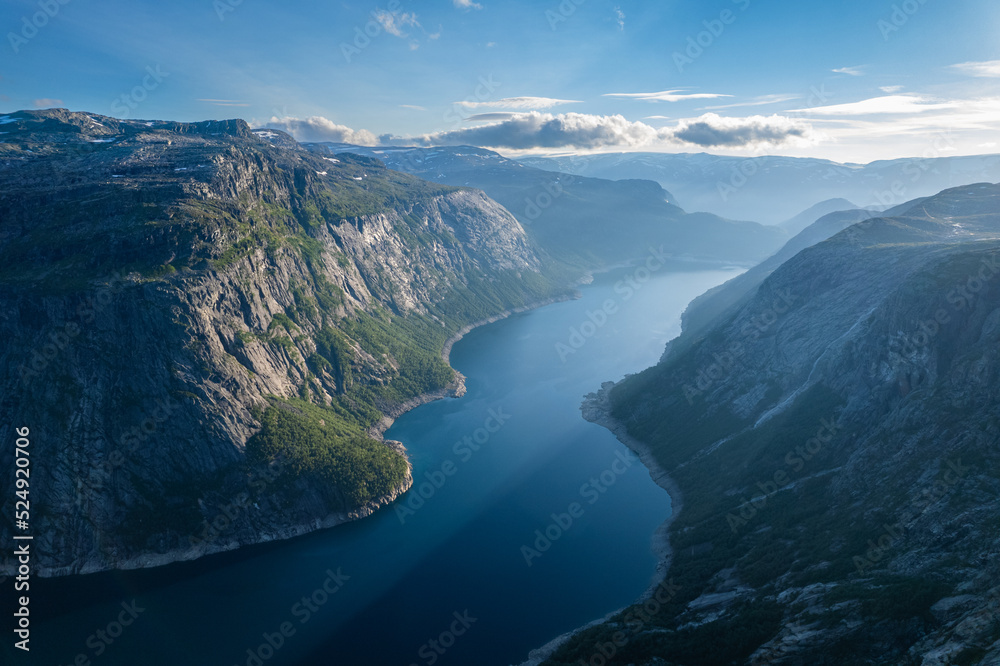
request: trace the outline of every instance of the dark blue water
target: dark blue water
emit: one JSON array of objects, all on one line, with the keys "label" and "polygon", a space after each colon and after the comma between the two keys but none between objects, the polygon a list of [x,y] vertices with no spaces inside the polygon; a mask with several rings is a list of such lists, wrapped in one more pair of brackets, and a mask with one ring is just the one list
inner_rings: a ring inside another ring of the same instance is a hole
[{"label": "dark blue water", "polygon": [[405,443],[413,460],[416,487],[394,505],[365,520],[291,540],[142,572],[103,574],[44,582],[32,588],[35,617],[31,659],[14,662],[35,664],[220,665],[330,664],[506,666],[556,636],[630,602],[648,586],[655,564],[649,537],[670,512],[670,499],[607,430],[581,420],[580,399],[604,382],[655,364],[666,341],[679,333],[679,315],[692,298],[738,273],[734,269],[656,274],[643,283],[622,281],[647,274],[630,269],[604,275],[582,289],[582,299],[552,305],[475,330],[453,348],[451,364],[467,376],[468,395],[423,406],[401,417],[386,435]]}]

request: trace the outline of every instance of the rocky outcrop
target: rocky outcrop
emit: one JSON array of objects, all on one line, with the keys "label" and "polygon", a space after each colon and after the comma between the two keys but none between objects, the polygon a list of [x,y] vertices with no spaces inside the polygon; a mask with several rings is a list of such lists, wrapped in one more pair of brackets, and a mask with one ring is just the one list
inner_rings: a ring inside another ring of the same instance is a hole
[{"label": "rocky outcrop", "polygon": [[[346,446],[365,432],[380,435],[379,421],[435,396],[456,394],[463,384],[439,357],[446,338],[468,324],[558,293],[516,219],[479,191],[434,185],[387,169],[364,157],[327,159],[306,152],[286,135],[251,131],[242,120],[189,124],[130,121],[58,110],[10,114],[0,149],[0,254],[2,261],[0,383],[3,387],[1,437],[10,438],[15,427],[31,428],[33,524],[38,572],[53,575],[152,565],[295,535],[368,515],[410,488],[408,470],[378,495],[352,505],[342,483],[302,474],[298,460],[248,460],[246,445],[260,429],[262,411],[280,406],[337,432]],[[2,538],[11,537],[14,493],[4,481]],[[401,446],[386,442],[382,456],[406,458]],[[13,454],[9,447],[0,456],[10,469]]]}]

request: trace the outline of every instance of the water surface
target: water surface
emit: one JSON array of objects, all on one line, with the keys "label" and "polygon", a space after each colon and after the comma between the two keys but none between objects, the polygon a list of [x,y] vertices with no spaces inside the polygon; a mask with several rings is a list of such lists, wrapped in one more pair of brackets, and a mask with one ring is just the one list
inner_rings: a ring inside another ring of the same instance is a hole
[{"label": "water surface", "polygon": [[[111,573],[40,582],[32,591],[36,614],[32,656],[31,664],[72,664],[80,653],[94,664],[254,666],[292,664],[507,666],[554,637],[629,603],[649,585],[655,564],[649,537],[670,512],[670,498],[651,481],[646,471],[607,430],[584,421],[578,409],[583,396],[607,381],[655,364],[666,341],[679,333],[679,316],[691,299],[740,272],[728,269],[653,273],[624,269],[602,275],[581,290],[582,299],[547,306],[474,330],[452,349],[451,364],[467,376],[468,395],[425,405],[402,416],[385,435],[404,442],[411,455],[417,487],[392,506],[362,521],[291,540],[142,572]],[[109,642],[95,632],[115,622],[133,600],[139,616]]]}]

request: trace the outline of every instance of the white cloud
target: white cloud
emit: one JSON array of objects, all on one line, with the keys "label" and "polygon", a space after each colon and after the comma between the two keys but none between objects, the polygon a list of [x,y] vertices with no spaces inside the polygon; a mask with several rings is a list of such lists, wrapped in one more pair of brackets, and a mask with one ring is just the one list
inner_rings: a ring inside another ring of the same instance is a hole
[{"label": "white cloud", "polygon": [[911,94],[904,95],[890,95],[862,100],[857,102],[796,110],[798,112],[819,115],[846,116],[859,116],[881,114],[912,114],[953,108],[957,105],[953,102],[944,102],[919,95]]},{"label": "white cloud", "polygon": [[426,107],[421,106],[417,105],[404,104],[400,104],[400,108],[405,108],[413,110],[426,111]]},{"label": "white cloud", "polygon": [[376,9],[372,14],[375,19],[382,27],[386,32],[400,38],[408,37],[408,33],[404,32],[405,27],[421,27],[415,13],[394,13],[381,9]]},{"label": "white cloud", "polygon": [[893,94],[903,90],[904,86],[900,85],[892,85],[890,86],[882,86],[878,89],[888,94]]},{"label": "white cloud", "polygon": [[614,9],[616,20],[619,30],[624,31],[625,27],[625,20],[626,16],[621,7],[617,6]]},{"label": "white cloud", "polygon": [[952,65],[951,68],[975,77],[996,78],[1000,78],[1000,60],[995,60],[991,61],[968,62]]},{"label": "white cloud", "polygon": [[465,119],[468,122],[491,122],[503,120],[506,120],[519,114],[512,112],[489,112],[491,113],[474,114]]},{"label": "white cloud", "polygon": [[468,100],[455,103],[466,108],[500,108],[523,109],[545,109],[564,104],[582,103],[577,100],[567,100],[543,97],[524,96],[520,97],[505,98],[497,100],[477,102]]},{"label": "white cloud", "polygon": [[626,98],[644,101],[660,101],[673,102],[697,99],[710,99],[726,97],[732,97],[731,95],[708,93],[685,93],[681,90],[670,90],[668,91],[645,93],[618,93],[604,94],[605,97]]},{"label": "white cloud", "polygon": [[708,148],[739,148],[757,146],[777,146],[793,142],[802,144],[815,141],[815,134],[810,125],[799,120],[779,115],[764,116],[760,115],[740,118],[722,117],[712,112],[698,118],[679,121],[677,127],[668,131],[669,137],[677,141]]},{"label": "white cloud", "polygon": [[478,10],[483,8],[482,4],[477,3],[472,0],[453,0],[453,3],[456,8],[467,10],[472,9],[476,9]]},{"label": "white cloud", "polygon": [[866,66],[852,66],[850,67],[845,67],[831,70],[832,72],[842,74],[853,76],[864,76],[864,71],[863,71]]},{"label": "white cloud", "polygon": [[639,146],[654,142],[658,139],[657,130],[641,122],[630,122],[620,115],[602,116],[574,113],[556,115],[534,111],[528,113],[520,113],[499,122],[479,127],[455,130],[425,135],[416,141],[425,145],[460,145],[467,144],[486,147],[522,150],[571,147],[582,149],[589,149],[616,146]]},{"label": "white cloud", "polygon": [[293,136],[296,140],[304,142],[322,142],[326,141],[368,146],[377,145],[377,140],[374,134],[366,130],[357,130],[341,125],[321,116],[314,116],[304,119],[292,117],[279,118],[275,116],[270,119],[265,127],[282,130]]},{"label": "white cloud", "polygon": [[[415,139],[391,138],[391,142],[427,145],[470,145],[518,150],[569,148],[585,150],[605,148],[633,148],[667,143],[695,145],[705,147],[742,148],[756,146],[777,146],[792,142],[804,143],[813,140],[812,128],[807,123],[781,116],[753,116],[745,118],[724,118],[712,113],[694,119],[682,120],[674,127],[657,129],[643,122],[632,122],[620,115],[602,116],[576,113],[552,114],[534,111],[497,118],[498,122],[482,126],[428,134]],[[476,119],[484,120],[495,114],[483,114]]]}]

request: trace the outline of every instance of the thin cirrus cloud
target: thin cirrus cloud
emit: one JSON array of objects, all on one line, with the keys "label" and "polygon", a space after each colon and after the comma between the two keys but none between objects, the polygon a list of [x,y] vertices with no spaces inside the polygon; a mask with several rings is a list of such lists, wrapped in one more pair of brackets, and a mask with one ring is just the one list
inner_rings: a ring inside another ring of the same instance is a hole
[{"label": "thin cirrus cloud", "polygon": [[952,65],[951,68],[965,74],[976,77],[989,78],[1000,78],[1000,60],[994,60],[992,61],[968,62]]},{"label": "thin cirrus cloud", "polygon": [[865,74],[864,70],[866,66],[851,66],[830,70],[835,73],[842,74],[852,76],[862,76]]},{"label": "thin cirrus cloud", "polygon": [[803,109],[799,109],[794,112],[826,116],[859,116],[893,114],[912,114],[956,108],[955,102],[940,101],[919,95],[887,95],[856,102]]},{"label": "thin cirrus cloud", "polygon": [[694,145],[704,148],[740,148],[765,145],[776,146],[797,141],[812,141],[813,133],[811,126],[801,121],[781,116],[753,116],[745,118],[728,118],[712,114],[679,121],[676,126],[657,129],[645,123],[630,121],[620,115],[603,116],[577,113],[551,114],[534,111],[529,113],[518,113],[488,125],[428,134],[415,138],[392,138],[391,142],[417,143],[423,145],[471,145],[518,150],[572,148],[588,150],[613,147],[630,148],[666,143]]},{"label": "thin cirrus cloud", "polygon": [[237,100],[211,99],[201,98],[196,101],[209,104],[216,106],[229,107],[246,107],[251,105],[248,103]]},{"label": "thin cirrus cloud", "polygon": [[605,97],[632,99],[643,101],[656,101],[675,102],[700,99],[710,99],[732,97],[731,95],[712,93],[687,93],[682,90],[670,90],[666,91],[645,93],[611,93],[602,95]]},{"label": "thin cirrus cloud", "polygon": [[272,117],[264,127],[281,130],[291,135],[298,141],[305,142],[322,142],[326,141],[366,146],[375,146],[378,142],[374,134],[366,130],[355,130],[349,127],[338,124],[322,116],[313,116],[303,119],[292,117]]},{"label": "thin cirrus cloud", "polygon": [[620,31],[624,31],[626,26],[625,22],[626,16],[624,12],[619,5],[614,8],[615,19],[617,24]]},{"label": "thin cirrus cloud", "polygon": [[533,109],[546,109],[558,105],[582,103],[577,100],[568,100],[544,97],[522,96],[489,101],[462,101],[455,103],[460,106],[471,109],[484,108]]},{"label": "thin cirrus cloud", "polygon": [[491,113],[474,114],[465,119],[466,122],[492,122],[510,119],[519,114],[512,112],[489,112]]},{"label": "thin cirrus cloud", "polygon": [[42,98],[33,100],[33,105],[37,108],[45,108],[62,107],[64,104],[63,100],[59,99],[47,98]]},{"label": "thin cirrus cloud", "polygon": [[482,5],[471,0],[453,0],[453,3],[456,8],[467,10],[471,9],[475,9],[479,10],[484,9]]},{"label": "thin cirrus cloud", "polygon": [[736,103],[724,105],[718,105],[703,107],[703,110],[709,111],[745,107],[763,106],[791,101],[801,98],[797,95],[783,94],[772,94],[758,97],[750,101]]}]

